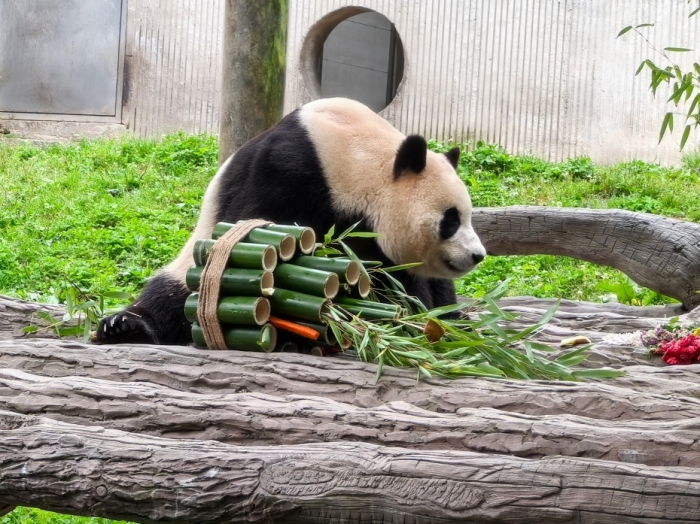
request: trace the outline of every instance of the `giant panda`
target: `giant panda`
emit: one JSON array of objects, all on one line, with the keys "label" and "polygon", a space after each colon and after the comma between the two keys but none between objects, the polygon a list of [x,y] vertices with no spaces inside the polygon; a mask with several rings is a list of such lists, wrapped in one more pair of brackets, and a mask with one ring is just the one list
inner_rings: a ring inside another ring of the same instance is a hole
[{"label": "giant panda", "polygon": [[395,274],[408,293],[419,298],[428,308],[457,303],[453,280],[467,273],[485,258],[485,250],[471,225],[471,201],[467,189],[456,173],[460,150],[456,147],[442,155],[429,151],[425,139],[417,135],[405,136],[372,110],[357,101],[341,98],[328,98],[310,102],[287,115],[276,125],[246,143],[222,165],[207,188],[196,228],[177,258],[161,270],[148,282],[138,299],[124,310],[102,320],[94,337],[97,343],[139,342],[184,345],[191,341],[190,326],[184,315],[184,302],[190,293],[185,284],[185,273],[193,263],[193,246],[197,239],[210,237],[214,225],[219,221],[234,222],[244,219],[259,218],[282,224],[297,224],[312,227],[320,239],[333,226],[339,232],[360,221],[362,229],[382,234],[379,238],[355,239],[354,249],[363,260],[379,260],[389,265],[423,262],[420,266]]}]

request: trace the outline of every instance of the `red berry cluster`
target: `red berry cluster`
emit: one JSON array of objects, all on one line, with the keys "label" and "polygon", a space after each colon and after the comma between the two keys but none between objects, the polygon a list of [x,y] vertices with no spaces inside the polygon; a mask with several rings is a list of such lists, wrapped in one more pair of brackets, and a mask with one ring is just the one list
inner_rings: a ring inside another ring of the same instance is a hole
[{"label": "red berry cluster", "polygon": [[657,347],[656,354],[662,354],[663,361],[670,365],[685,365],[700,362],[700,338],[694,334],[690,334],[682,338],[664,342]]}]

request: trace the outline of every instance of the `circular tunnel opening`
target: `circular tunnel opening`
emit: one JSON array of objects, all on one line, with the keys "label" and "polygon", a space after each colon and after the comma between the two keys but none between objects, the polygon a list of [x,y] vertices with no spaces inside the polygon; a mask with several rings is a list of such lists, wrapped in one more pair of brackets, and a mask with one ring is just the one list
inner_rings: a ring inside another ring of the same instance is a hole
[{"label": "circular tunnel opening", "polygon": [[308,91],[313,98],[346,97],[362,102],[378,113],[388,106],[396,95],[404,75],[404,51],[401,39],[393,23],[381,13],[361,7],[346,7],[330,13],[314,24],[310,30],[302,46],[301,57],[302,76]]}]

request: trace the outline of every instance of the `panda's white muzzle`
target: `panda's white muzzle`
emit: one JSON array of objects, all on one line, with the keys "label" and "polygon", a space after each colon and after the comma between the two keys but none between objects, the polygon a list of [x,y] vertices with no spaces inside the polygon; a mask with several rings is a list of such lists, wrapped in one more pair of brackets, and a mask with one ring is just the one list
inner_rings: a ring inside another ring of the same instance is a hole
[{"label": "panda's white muzzle", "polygon": [[449,272],[451,278],[455,278],[465,275],[476,267],[486,257],[486,251],[475,232],[471,227],[461,227],[454,236],[444,242],[442,253],[442,262]]}]

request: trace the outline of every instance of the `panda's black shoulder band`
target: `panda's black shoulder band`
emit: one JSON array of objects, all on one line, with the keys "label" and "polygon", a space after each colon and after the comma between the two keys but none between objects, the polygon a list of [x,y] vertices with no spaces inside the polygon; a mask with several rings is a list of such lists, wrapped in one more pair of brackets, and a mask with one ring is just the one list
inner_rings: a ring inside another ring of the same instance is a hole
[{"label": "panda's black shoulder band", "polygon": [[407,170],[416,173],[420,173],[425,169],[427,157],[427,143],[423,137],[418,135],[411,135],[404,140],[398,150],[394,164],[394,178],[397,179]]}]

